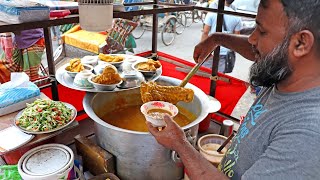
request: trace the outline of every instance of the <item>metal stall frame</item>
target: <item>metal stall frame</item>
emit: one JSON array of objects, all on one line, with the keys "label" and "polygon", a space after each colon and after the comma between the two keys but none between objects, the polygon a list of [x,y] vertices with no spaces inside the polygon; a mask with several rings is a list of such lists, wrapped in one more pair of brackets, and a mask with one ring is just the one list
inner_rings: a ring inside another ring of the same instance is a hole
[{"label": "metal stall frame", "polygon": [[[224,8],[225,0],[219,0],[218,8],[216,9],[194,6],[196,5],[187,5],[175,4],[171,3],[159,2],[159,0],[153,0],[153,2],[147,2],[124,4],[124,6],[142,6],[153,5],[152,9],[145,10],[141,10],[126,12],[114,12],[113,15],[114,18],[119,18],[130,19],[134,16],[143,15],[153,15],[152,38],[152,43],[151,56],[155,58],[157,57],[157,42],[158,22],[158,18],[157,14],[162,13],[172,12],[187,11],[199,10],[207,12],[213,12],[218,14],[216,30],[218,32],[222,32],[223,20],[223,15],[225,14],[232,15],[249,18],[254,18],[257,16],[254,14],[237,12],[229,11],[225,11]],[[46,51],[47,60],[48,64],[49,76],[52,95],[53,100],[59,100],[59,96],[58,92],[57,81],[55,77],[55,70],[51,37],[50,28],[52,26],[75,23],[79,23],[79,15],[71,15],[64,18],[51,20],[39,21],[16,24],[9,24],[0,22],[0,33],[7,32],[18,31],[37,28],[42,28],[44,32]],[[218,47],[214,53],[214,59],[212,67],[212,76],[216,77],[217,73],[217,69],[218,65],[220,48]],[[210,95],[214,97],[215,96],[216,82],[211,80],[210,91]],[[223,113],[217,112],[218,115],[234,120],[239,121],[239,120]]]}]

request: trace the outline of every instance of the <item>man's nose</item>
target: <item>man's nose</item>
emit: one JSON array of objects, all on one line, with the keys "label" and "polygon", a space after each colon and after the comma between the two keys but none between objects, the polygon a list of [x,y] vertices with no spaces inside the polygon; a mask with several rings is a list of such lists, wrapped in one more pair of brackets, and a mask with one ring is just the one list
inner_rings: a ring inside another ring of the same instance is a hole
[{"label": "man's nose", "polygon": [[256,28],[250,35],[248,39],[248,41],[251,45],[256,46],[257,44],[257,33]]}]

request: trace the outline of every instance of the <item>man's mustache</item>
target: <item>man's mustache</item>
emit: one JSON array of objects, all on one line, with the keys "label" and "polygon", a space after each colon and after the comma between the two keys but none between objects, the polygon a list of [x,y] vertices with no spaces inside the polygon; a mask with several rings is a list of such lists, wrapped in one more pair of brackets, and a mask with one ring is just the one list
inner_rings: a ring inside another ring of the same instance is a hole
[{"label": "man's mustache", "polygon": [[[259,50],[255,47],[257,46],[252,45],[252,50],[253,52],[256,56],[256,58],[260,58],[261,58],[261,56]],[[256,59],[256,60],[257,60],[258,59]]]}]

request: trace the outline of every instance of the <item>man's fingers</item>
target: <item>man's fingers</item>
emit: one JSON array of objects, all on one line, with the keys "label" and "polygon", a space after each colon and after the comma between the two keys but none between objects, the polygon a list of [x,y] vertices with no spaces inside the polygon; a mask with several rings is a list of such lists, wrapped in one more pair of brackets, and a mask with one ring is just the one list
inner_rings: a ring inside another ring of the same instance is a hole
[{"label": "man's fingers", "polygon": [[164,117],[164,121],[165,121],[167,125],[170,124],[174,123],[173,119],[167,114],[166,113]]},{"label": "man's fingers", "polygon": [[207,55],[205,54],[203,54],[200,56],[199,57],[198,61],[199,63],[205,61],[207,60],[205,59]]},{"label": "man's fingers", "polygon": [[197,46],[196,46],[194,50],[193,57],[195,62],[198,62],[199,58],[198,60],[199,57],[199,53],[200,54],[198,49]]},{"label": "man's fingers", "polygon": [[196,63],[199,63],[206,60],[205,58],[207,57],[208,52],[207,54],[205,53],[204,52],[204,51],[200,53],[196,52],[194,54],[194,59]]},{"label": "man's fingers", "polygon": [[198,63],[198,60],[199,54],[195,52],[193,56],[194,60],[194,61]]},{"label": "man's fingers", "polygon": [[150,133],[153,135],[154,135],[158,132],[160,132],[154,127],[153,126],[150,122],[146,121],[146,124]]}]

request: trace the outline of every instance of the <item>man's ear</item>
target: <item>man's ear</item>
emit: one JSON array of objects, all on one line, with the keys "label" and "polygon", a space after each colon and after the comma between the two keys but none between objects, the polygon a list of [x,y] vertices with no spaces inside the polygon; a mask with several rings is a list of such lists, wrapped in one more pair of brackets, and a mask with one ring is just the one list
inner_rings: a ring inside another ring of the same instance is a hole
[{"label": "man's ear", "polygon": [[305,30],[301,31],[292,36],[291,40],[292,44],[291,43],[293,56],[297,57],[298,58],[304,56],[308,54],[312,51],[314,44],[314,40],[315,42],[314,36],[312,32],[308,30]]}]

